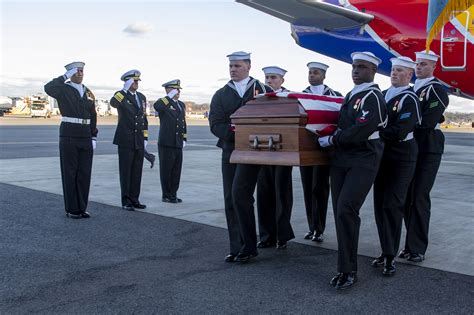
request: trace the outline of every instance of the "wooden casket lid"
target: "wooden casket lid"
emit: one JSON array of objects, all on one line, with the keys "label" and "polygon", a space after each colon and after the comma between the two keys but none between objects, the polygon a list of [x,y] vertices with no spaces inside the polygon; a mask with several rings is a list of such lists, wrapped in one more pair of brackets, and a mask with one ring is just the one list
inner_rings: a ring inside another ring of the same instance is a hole
[{"label": "wooden casket lid", "polygon": [[236,120],[250,118],[303,118],[305,122],[307,119],[307,114],[304,109],[299,103],[297,99],[285,98],[270,96],[263,96],[250,101],[233,113],[230,117],[233,121]]}]

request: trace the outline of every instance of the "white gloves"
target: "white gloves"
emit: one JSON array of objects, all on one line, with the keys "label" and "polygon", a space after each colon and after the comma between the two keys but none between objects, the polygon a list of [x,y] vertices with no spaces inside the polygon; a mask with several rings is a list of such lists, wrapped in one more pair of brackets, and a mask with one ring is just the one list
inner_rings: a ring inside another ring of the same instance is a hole
[{"label": "white gloves", "polygon": [[332,138],[332,136],[325,136],[323,137],[319,137],[318,140],[320,146],[324,148],[324,147],[328,147],[332,145],[333,145]]},{"label": "white gloves", "polygon": [[167,95],[169,98],[173,99],[176,95],[177,93],[178,95],[178,90],[176,89],[174,89],[170,91]]},{"label": "white gloves", "polygon": [[186,141],[183,140],[183,149],[186,145]]},{"label": "white gloves", "polygon": [[64,76],[66,80],[71,78],[73,75],[77,73],[78,69],[79,68],[73,68],[69,70],[64,74]]},{"label": "white gloves", "polygon": [[125,82],[123,88],[124,91],[128,91],[131,86],[134,82],[134,80],[135,79],[131,78],[126,81]]},{"label": "white gloves", "polygon": [[92,145],[94,151],[96,148],[96,140],[92,140]]},{"label": "white gloves", "polygon": [[148,142],[147,140],[144,140],[144,148],[146,149]]}]

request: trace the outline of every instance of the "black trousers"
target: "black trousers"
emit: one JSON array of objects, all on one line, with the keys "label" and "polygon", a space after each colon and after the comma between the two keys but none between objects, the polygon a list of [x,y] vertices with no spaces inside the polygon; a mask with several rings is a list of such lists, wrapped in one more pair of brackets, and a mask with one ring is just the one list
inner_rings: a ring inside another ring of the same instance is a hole
[{"label": "black trousers", "polygon": [[228,231],[230,244],[230,254],[235,255],[239,253],[243,243],[240,234],[240,229],[238,219],[236,212],[234,208],[232,196],[232,186],[234,178],[236,168],[236,164],[231,164],[229,161],[231,152],[222,151],[222,161],[221,165],[223,182],[223,187],[225,207],[225,212]]},{"label": "black trousers", "polygon": [[329,181],[330,175],[330,165],[318,165],[316,166],[301,166],[300,171],[303,189],[306,213],[309,229],[312,232],[323,234],[325,229],[329,195],[330,187]]},{"label": "black trousers", "polygon": [[160,166],[160,178],[162,190],[162,198],[168,198],[172,199],[177,198],[177,192],[179,188],[182,167],[183,153],[182,148],[178,148],[163,146],[158,145],[158,151]]},{"label": "black trousers", "polygon": [[410,253],[425,254],[428,244],[429,220],[430,222],[431,207],[430,192],[434,184],[441,162],[442,154],[424,153],[419,153],[417,159],[416,167],[412,182],[410,186],[405,206],[405,214],[404,218],[407,231],[405,245],[405,250]]},{"label": "black trousers", "polygon": [[78,214],[86,211],[90,186],[93,155],[92,140],[89,138],[60,137],[59,145],[61,174],[65,209],[66,213]]},{"label": "black trousers", "polygon": [[243,244],[239,252],[246,255],[257,254],[257,249],[256,245],[257,241],[256,232],[256,227],[254,209],[254,199],[253,195],[256,187],[258,176],[261,166],[259,165],[241,164],[237,164],[235,175],[232,187],[232,196],[234,205],[237,215]]},{"label": "black trousers", "polygon": [[384,157],[381,162],[374,184],[374,189],[373,193],[374,199],[374,212],[382,253],[387,256],[395,256],[399,248],[404,212],[404,207],[409,186],[414,174],[416,165],[416,161],[404,161],[386,158]]},{"label": "black trousers", "polygon": [[360,225],[361,221],[359,216],[359,212],[376,177],[377,171],[373,170],[355,167],[342,167],[332,166],[330,170],[332,198],[336,227],[338,246],[338,272],[342,272],[347,273],[353,271],[357,271],[357,260],[358,244]]},{"label": "black trousers", "polygon": [[290,222],[293,202],[292,179],[292,166],[262,166],[258,175],[257,188],[257,209],[259,225],[259,234],[260,240],[265,242],[286,241],[290,240],[294,238],[294,233]]},{"label": "black trousers", "polygon": [[119,165],[119,169],[121,192],[121,198],[122,206],[127,205],[131,205],[139,202],[139,198],[141,186],[142,171],[143,167],[144,153],[144,149],[133,149],[121,146],[118,146]]}]

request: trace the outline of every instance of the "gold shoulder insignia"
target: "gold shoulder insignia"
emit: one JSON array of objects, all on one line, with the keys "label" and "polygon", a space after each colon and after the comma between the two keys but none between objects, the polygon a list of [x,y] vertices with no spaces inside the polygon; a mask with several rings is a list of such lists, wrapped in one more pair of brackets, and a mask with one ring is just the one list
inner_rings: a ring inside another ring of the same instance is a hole
[{"label": "gold shoulder insignia", "polygon": [[169,105],[169,102],[167,98],[165,97],[160,99],[162,100],[162,101],[165,105]]},{"label": "gold shoulder insignia", "polygon": [[122,102],[123,98],[124,100],[124,95],[120,92],[116,92],[114,96],[114,97],[117,101]]},{"label": "gold shoulder insignia", "polygon": [[144,137],[148,137],[149,133],[148,135],[148,130],[143,130]]},{"label": "gold shoulder insignia", "polygon": [[86,87],[86,94],[88,98],[89,99],[93,101],[95,101],[95,97],[93,93]]}]

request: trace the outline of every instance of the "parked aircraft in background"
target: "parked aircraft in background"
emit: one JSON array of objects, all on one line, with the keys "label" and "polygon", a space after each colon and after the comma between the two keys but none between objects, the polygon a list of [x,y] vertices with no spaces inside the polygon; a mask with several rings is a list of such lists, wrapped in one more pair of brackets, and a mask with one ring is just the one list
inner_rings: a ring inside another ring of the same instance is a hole
[{"label": "parked aircraft in background", "polygon": [[[397,56],[407,56],[415,60],[415,52],[424,50],[427,36],[426,28],[428,12],[428,0],[284,0],[235,0],[241,3],[291,23],[291,33],[297,44],[302,47],[351,64],[351,53],[355,51],[371,51],[383,60],[379,68],[380,73],[389,75],[391,67],[390,58]],[[474,0],[473,4],[465,11],[450,12],[452,19],[444,25],[440,33],[436,36],[431,44],[431,50],[440,55],[439,65],[434,74],[445,84],[450,93],[458,96],[474,99],[474,86],[473,82],[474,72]]]}]

